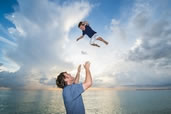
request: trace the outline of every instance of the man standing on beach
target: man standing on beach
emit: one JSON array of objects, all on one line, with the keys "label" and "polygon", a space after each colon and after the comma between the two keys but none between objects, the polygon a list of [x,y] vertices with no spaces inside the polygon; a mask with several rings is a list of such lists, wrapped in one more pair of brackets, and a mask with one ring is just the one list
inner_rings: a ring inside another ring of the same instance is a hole
[{"label": "man standing on beach", "polygon": [[92,83],[92,79],[90,69],[90,62],[85,62],[84,67],[86,72],[85,81],[83,83],[79,83],[80,73],[81,69],[81,65],[79,65],[77,73],[75,78],[70,75],[69,73],[65,72],[60,73],[57,77],[56,81],[56,85],[60,88],[64,89],[63,90],[62,95],[63,93],[63,98],[65,106],[65,107],[67,114],[85,114],[85,110],[83,101],[82,96],[81,94],[90,87],[91,87]]}]

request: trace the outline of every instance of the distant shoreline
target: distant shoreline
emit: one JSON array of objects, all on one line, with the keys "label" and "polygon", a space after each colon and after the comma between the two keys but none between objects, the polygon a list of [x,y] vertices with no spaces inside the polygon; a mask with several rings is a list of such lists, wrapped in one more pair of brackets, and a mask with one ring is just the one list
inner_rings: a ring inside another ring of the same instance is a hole
[{"label": "distant shoreline", "polygon": [[[127,87],[123,86],[123,88],[121,85],[120,87],[108,88],[100,88],[102,87],[98,88],[93,87],[88,89],[88,91],[96,91],[101,90],[102,91],[109,90],[122,91],[127,90],[140,91],[144,91],[159,90],[171,90],[171,87]],[[40,91],[38,90],[42,91],[40,90],[56,91],[62,91],[62,89],[58,88],[32,88],[34,89],[30,88],[22,88],[14,89],[2,87],[0,87],[0,90],[33,90],[37,91],[35,90]]]},{"label": "distant shoreline", "polygon": [[171,88],[162,88],[164,89],[159,88],[155,88],[151,89],[146,88],[144,89],[135,89],[138,90],[142,90],[140,91],[147,90],[171,90]]}]

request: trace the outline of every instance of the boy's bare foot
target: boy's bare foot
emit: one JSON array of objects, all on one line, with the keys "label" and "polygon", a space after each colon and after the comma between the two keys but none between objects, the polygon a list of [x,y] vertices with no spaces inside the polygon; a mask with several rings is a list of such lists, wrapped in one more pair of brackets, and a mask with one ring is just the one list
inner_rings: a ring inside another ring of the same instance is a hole
[{"label": "boy's bare foot", "polygon": [[106,41],[103,42],[107,45],[110,44]]},{"label": "boy's bare foot", "polygon": [[100,47],[98,44],[90,44],[93,46]]}]

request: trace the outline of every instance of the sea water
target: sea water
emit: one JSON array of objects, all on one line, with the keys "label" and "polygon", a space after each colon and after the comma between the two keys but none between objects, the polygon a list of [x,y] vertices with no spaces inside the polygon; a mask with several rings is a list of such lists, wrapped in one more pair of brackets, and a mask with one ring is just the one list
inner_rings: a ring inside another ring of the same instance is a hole
[{"label": "sea water", "polygon": [[[115,91],[117,90],[105,90],[101,89],[103,90],[89,90],[84,92],[82,96],[83,96],[84,103],[86,111],[86,114],[171,114],[171,90],[145,90],[141,91],[129,90]],[[65,108],[63,102],[62,95],[62,91],[43,90],[39,91],[33,90],[0,90],[0,114],[65,114]]]}]

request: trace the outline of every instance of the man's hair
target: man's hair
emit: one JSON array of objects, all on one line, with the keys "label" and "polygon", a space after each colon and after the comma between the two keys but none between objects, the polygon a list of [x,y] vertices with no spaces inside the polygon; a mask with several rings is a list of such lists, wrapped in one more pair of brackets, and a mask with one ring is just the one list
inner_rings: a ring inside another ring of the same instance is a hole
[{"label": "man's hair", "polygon": [[65,73],[67,72],[62,72],[57,76],[56,83],[57,87],[62,88],[64,88],[66,85],[66,83],[64,79],[65,79],[65,77],[64,73]]},{"label": "man's hair", "polygon": [[83,23],[81,20],[78,25],[78,29]]}]

